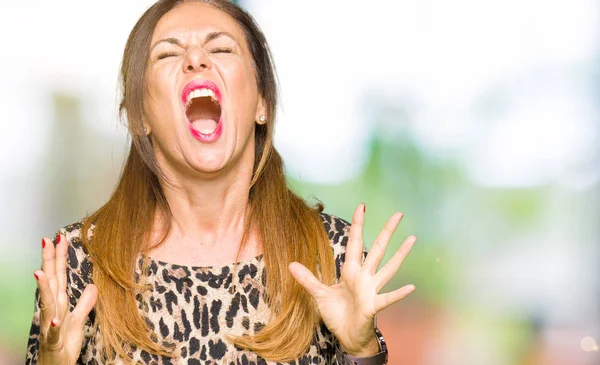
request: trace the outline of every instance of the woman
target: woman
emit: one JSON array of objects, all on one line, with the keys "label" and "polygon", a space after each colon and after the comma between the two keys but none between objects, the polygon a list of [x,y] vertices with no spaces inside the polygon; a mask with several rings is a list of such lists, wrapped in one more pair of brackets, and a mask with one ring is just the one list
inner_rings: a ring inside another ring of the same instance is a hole
[{"label": "woman", "polygon": [[352,224],[322,213],[322,207],[312,208],[287,188],[280,156],[272,146],[277,94],[274,70],[265,38],[251,17],[235,5],[225,0],[190,1],[160,0],[145,13],[132,30],[125,49],[122,69],[123,97],[121,105],[133,143],[116,191],[107,203],[88,218],[59,230],[54,242],[42,240],[43,269],[34,271],[37,282],[36,305],[26,363],[43,365],[86,364],[268,364],[287,362],[303,363],[385,364],[387,352],[382,338],[374,326],[374,314],[414,291],[412,284],[386,294],[376,294],[395,273],[417,238],[410,236],[393,258],[376,273],[388,242],[402,215],[393,214],[363,262],[362,226],[365,213],[364,205],[357,207]]}]

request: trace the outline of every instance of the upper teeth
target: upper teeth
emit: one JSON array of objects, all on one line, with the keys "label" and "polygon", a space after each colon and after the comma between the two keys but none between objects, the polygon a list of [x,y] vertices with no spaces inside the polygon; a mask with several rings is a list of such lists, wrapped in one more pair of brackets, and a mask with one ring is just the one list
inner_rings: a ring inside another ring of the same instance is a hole
[{"label": "upper teeth", "polygon": [[206,88],[202,88],[200,89],[196,89],[189,93],[187,97],[187,105],[189,106],[191,102],[194,98],[203,97],[211,97],[211,101],[218,103],[218,101],[215,94],[213,90]]}]

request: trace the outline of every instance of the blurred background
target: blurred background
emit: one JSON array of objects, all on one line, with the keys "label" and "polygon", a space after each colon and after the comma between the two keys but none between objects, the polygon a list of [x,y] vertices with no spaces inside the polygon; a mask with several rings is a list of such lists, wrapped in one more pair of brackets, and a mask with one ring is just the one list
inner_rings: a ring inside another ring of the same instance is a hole
[{"label": "blurred background", "polygon": [[[390,364],[437,365],[600,365],[600,279],[599,219],[600,172],[600,3],[594,0],[438,0],[304,1],[248,0],[240,3],[255,16],[270,42],[280,78],[282,102],[276,144],[284,156],[292,187],[310,201],[322,200],[328,212],[350,220],[354,207],[364,201],[368,207],[366,241],[370,243],[393,211],[406,212],[388,257],[409,233],[420,237],[416,247],[386,291],[413,282],[417,292],[379,316],[379,324],[390,346]],[[0,32],[4,34],[0,50],[0,296],[0,365],[23,364],[32,311],[35,286],[32,271],[40,266],[40,239],[96,210],[110,195],[118,177],[128,141],[116,113],[119,62],[128,33],[152,0],[52,1],[0,2]]]}]

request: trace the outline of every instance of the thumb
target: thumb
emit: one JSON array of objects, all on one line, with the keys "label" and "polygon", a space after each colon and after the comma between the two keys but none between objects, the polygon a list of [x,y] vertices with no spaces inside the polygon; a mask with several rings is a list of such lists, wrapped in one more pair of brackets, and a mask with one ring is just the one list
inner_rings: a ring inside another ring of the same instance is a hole
[{"label": "thumb", "polygon": [[86,319],[89,314],[96,304],[98,297],[98,291],[97,287],[93,284],[87,285],[78,302],[76,306],[71,313],[72,320],[74,325],[78,327],[78,329],[83,329]]},{"label": "thumb", "polygon": [[319,281],[311,271],[303,265],[297,262],[293,262],[289,264],[288,268],[292,275],[298,283],[304,287],[313,297],[318,297],[322,295],[328,288],[320,281]]}]

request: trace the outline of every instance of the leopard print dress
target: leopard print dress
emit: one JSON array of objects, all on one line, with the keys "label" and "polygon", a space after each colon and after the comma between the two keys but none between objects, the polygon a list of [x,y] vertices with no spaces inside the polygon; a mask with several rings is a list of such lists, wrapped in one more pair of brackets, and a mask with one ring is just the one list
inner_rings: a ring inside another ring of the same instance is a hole
[{"label": "leopard print dress", "polygon": [[[282,364],[263,359],[255,353],[237,348],[227,340],[226,336],[259,331],[269,319],[269,309],[264,299],[264,263],[261,255],[249,261],[239,262],[235,274],[233,264],[220,267],[201,267],[185,266],[150,260],[148,278],[154,289],[145,297],[138,296],[139,308],[150,327],[162,340],[173,342],[179,347],[178,357],[165,358],[137,349],[130,351],[132,358],[139,364],[168,365],[199,365],[218,364],[239,365]],[[92,266],[81,240],[82,223],[76,223],[59,230],[69,241],[68,255],[67,290],[72,311],[84,289],[91,281]],[[322,324],[316,331],[309,351],[298,359],[286,364],[335,364],[336,339]],[[344,258],[350,223],[336,217],[322,214],[323,223],[328,233],[335,259],[338,279]],[[100,330],[94,326],[94,311],[91,311],[85,326],[83,346],[77,365],[103,364],[100,352],[101,343]],[[29,338],[26,360],[27,365],[37,364],[39,330],[39,291],[36,291],[35,310]],[[116,359],[115,364],[125,364],[121,359]],[[140,255],[138,274],[143,262]]]}]

